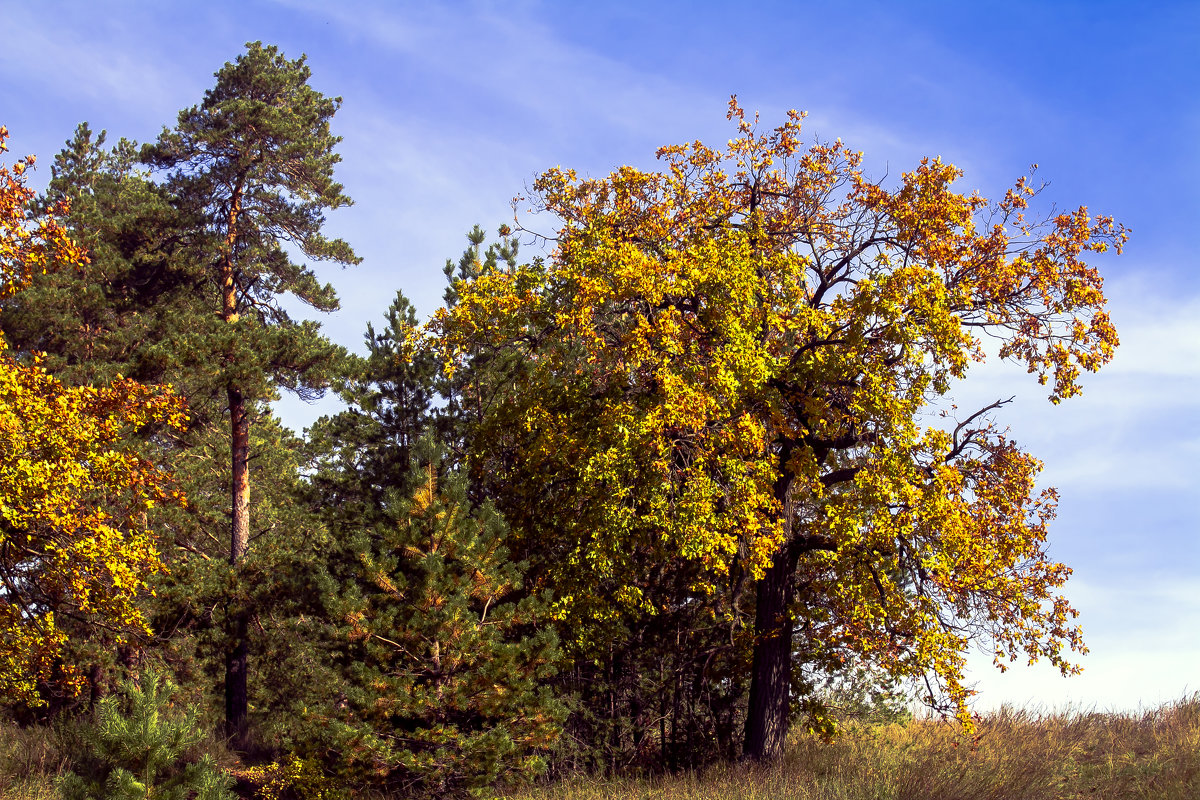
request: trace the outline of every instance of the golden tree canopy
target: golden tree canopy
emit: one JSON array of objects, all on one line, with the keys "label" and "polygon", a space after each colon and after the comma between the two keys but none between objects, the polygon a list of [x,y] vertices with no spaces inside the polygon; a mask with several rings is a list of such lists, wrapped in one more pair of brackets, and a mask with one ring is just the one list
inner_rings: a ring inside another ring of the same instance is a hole
[{"label": "golden tree canopy", "polygon": [[[998,666],[1022,653],[1073,670],[1062,651],[1083,648],[1073,609],[1058,592],[1070,571],[1045,555],[1046,522],[1053,516],[1055,493],[1034,487],[1040,463],[992,425],[993,408],[923,425],[954,382],[985,357],[980,335],[1001,338],[1000,357],[1021,361],[1060,400],[1079,393],[1079,376],[1108,362],[1119,340],[1106,314],[1101,278],[1084,256],[1122,246],[1127,232],[1111,219],[1079,210],[1034,219],[1027,210],[1036,190],[1022,177],[998,202],[954,189],[961,170],[934,158],[925,160],[890,189],[863,176],[860,154],[839,142],[802,145],[800,113],[766,133],[732,101],[729,114],[738,132],[722,151],[697,143],[661,148],[659,173],[624,167],[602,179],[580,179],[571,169],[550,169],[535,184],[536,202],[562,222],[548,261],[487,272],[459,289],[459,302],[432,323],[450,367],[471,374],[482,409],[477,460],[515,531],[552,556],[560,613],[582,622],[613,616],[615,607],[657,613],[642,575],[675,558],[700,565],[712,588],[735,567],[758,579],[774,566],[792,574],[793,613],[809,621],[829,659],[853,652],[898,676],[935,676],[964,715],[963,654],[970,639],[982,635],[994,644]],[[497,367],[471,370],[484,357]]]},{"label": "golden tree canopy", "polygon": [[[150,577],[162,567],[144,512],[158,502],[181,499],[165,488],[165,476],[133,449],[132,434],[150,425],[182,426],[185,420],[182,402],[166,388],[148,387],[123,378],[103,387],[66,387],[43,370],[36,359],[19,363],[0,340],[0,698],[39,705],[39,685],[58,684],[60,690],[77,691],[83,680],[61,657],[68,639],[61,621],[66,616],[122,634],[148,630],[135,602]],[[18,292],[34,273],[81,264],[86,257],[51,214],[34,221],[29,210],[33,194],[24,183],[24,173],[33,160],[28,158],[8,167],[0,165],[0,298]],[[0,153],[5,150],[6,129],[0,127]]]}]

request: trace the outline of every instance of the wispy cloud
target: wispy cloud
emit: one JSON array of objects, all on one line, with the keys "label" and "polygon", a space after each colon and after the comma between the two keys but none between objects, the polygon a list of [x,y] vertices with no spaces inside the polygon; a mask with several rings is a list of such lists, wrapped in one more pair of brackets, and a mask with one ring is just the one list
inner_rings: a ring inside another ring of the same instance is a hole
[{"label": "wispy cloud", "polygon": [[543,142],[562,136],[571,139],[577,148],[581,136],[597,141],[670,137],[673,129],[685,128],[701,114],[711,120],[722,109],[712,92],[638,70],[596,52],[567,43],[526,4],[498,5],[480,3],[428,4],[413,6],[373,3],[350,6],[299,0],[279,0],[284,6],[332,21],[344,30],[433,77],[446,88],[471,89],[467,94],[479,99],[480,125],[488,125],[488,111],[503,108],[515,111]]},{"label": "wispy cloud", "polygon": [[[80,109],[107,107],[125,119],[131,118],[162,123],[172,121],[181,91],[193,88],[194,78],[176,67],[178,60],[167,57],[156,40],[140,35],[134,27],[120,24],[120,17],[108,14],[97,20],[81,8],[70,14],[49,5],[12,3],[5,6],[5,27],[11,32],[0,51],[0,71],[28,92],[33,92],[54,104],[69,103]],[[135,14],[143,10],[133,3],[125,12]]]},{"label": "wispy cloud", "polygon": [[1200,434],[1185,421],[1200,418],[1200,296],[1191,296],[1166,280],[1156,285],[1145,281],[1114,280],[1107,287],[1112,315],[1122,342],[1112,363],[1083,378],[1084,394],[1055,406],[1045,401],[1046,391],[1022,367],[994,359],[972,369],[966,381],[954,388],[953,400],[968,411],[999,399],[1015,396],[1015,401],[996,415],[1018,441],[1032,444],[1033,451],[1046,462],[1046,481],[1075,490],[1200,489],[1200,472],[1194,469]]}]

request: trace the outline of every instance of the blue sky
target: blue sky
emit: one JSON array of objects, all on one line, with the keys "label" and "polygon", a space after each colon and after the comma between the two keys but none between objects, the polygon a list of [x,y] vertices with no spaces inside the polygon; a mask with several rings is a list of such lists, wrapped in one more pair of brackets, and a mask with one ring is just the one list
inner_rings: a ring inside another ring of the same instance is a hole
[{"label": "blue sky", "polygon": [[[624,163],[650,168],[657,146],[696,139],[719,144],[731,135],[723,114],[730,93],[774,124],[790,107],[809,111],[806,131],[864,150],[868,173],[897,176],[925,155],[939,155],[967,171],[962,185],[995,196],[1036,161],[1050,202],[1113,215],[1134,231],[1125,256],[1099,259],[1123,346],[1111,366],[1085,382],[1085,395],[1053,408],[1022,370],[989,362],[954,393],[960,407],[1018,395],[1002,418],[1016,439],[1046,462],[1045,481],[1063,497],[1052,534],[1052,554],[1076,569],[1066,591],[1078,607],[1091,650],[1083,675],[1066,681],[1047,668],[1015,668],[999,676],[982,657],[972,661],[981,709],[1006,703],[1131,708],[1200,690],[1200,276],[1195,240],[1200,193],[1200,4],[1103,2],[617,2],[403,3],[311,0],[176,2],[35,2],[0,0],[7,35],[0,51],[0,122],[11,129],[11,156],[40,155],[35,184],[44,184],[54,155],[81,120],[116,137],[148,141],[212,85],[212,73],[254,39],[277,45],[291,57],[307,52],[316,88],[345,99],[334,128],[342,137],[340,178],[357,205],[332,214],[329,226],[365,257],[361,267],[326,274],[341,294],[343,309],[323,321],[331,338],[357,348],[367,321],[377,320],[400,288],[428,315],[441,299],[443,261],[459,255],[473,223],[492,229],[511,220],[510,202],[541,170],[558,164],[599,176]],[[298,428],[332,406],[284,401],[280,412]]]}]

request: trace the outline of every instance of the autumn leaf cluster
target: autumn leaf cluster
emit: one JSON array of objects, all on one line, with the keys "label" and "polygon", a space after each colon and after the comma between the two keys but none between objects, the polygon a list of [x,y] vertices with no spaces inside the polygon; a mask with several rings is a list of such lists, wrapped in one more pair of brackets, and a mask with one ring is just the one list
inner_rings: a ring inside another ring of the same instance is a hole
[{"label": "autumn leaf cluster", "polygon": [[[105,386],[67,387],[44,370],[36,356],[22,362],[8,351],[0,352],[0,587],[0,697],[37,705],[39,686],[57,685],[59,691],[79,691],[83,679],[62,656],[68,640],[61,622],[65,617],[91,621],[124,635],[150,632],[136,600],[162,565],[152,532],[145,525],[145,511],[162,501],[179,502],[180,496],[167,488],[166,476],[133,449],[131,435],[150,426],[182,427],[185,421],[182,401],[166,390],[122,379]],[[22,181],[30,158],[0,170],[0,293],[12,295],[38,274],[83,263],[86,257],[52,215],[30,222],[32,193]],[[0,153],[7,133],[0,127]]]},{"label": "autumn leaf cluster", "polygon": [[549,260],[484,274],[460,289],[456,307],[439,311],[432,328],[452,369],[464,368],[482,352],[517,352],[513,367],[477,393],[498,399],[482,414],[481,452],[506,454],[479,464],[517,527],[528,532],[531,553],[553,541],[556,555],[548,565],[563,618],[580,632],[619,609],[634,615],[669,611],[641,576],[646,563],[687,563],[696,569],[693,591],[712,596],[736,574],[758,582],[772,569],[787,572],[789,614],[807,618],[829,659],[867,659],[895,677],[936,679],[964,721],[968,719],[962,670],[968,642],[982,635],[994,644],[998,665],[1021,654],[1074,671],[1063,650],[1084,649],[1071,607],[1058,592],[1070,571],[1045,555],[1046,523],[1054,514],[1054,493],[1035,488],[1040,464],[992,423],[999,404],[942,425],[921,423],[984,354],[981,335],[1002,339],[999,356],[1024,363],[1057,402],[1079,392],[1079,375],[1111,360],[1118,339],[1104,308],[1101,278],[1084,258],[1123,245],[1127,233],[1111,219],[1079,210],[1032,220],[1026,213],[1035,191],[1024,177],[996,203],[955,189],[961,170],[928,158],[890,189],[863,176],[862,155],[839,141],[802,145],[800,114],[765,132],[732,101],[737,136],[720,151],[698,143],[660,148],[661,172],[623,167],[604,179],[580,179],[571,169],[551,169],[534,182],[533,204],[561,221]]}]

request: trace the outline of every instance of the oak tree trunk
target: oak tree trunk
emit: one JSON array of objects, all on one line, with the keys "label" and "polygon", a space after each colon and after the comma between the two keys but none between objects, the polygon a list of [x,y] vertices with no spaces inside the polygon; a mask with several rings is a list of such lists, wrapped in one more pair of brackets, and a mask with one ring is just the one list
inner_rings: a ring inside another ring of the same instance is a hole
[{"label": "oak tree trunk", "polygon": [[757,587],[755,623],[756,635],[753,654],[751,685],[747,711],[743,757],[755,760],[773,759],[781,753],[788,730],[793,626],[788,611],[794,565],[786,546],[777,553]]},{"label": "oak tree trunk", "polygon": [[[773,759],[782,752],[788,730],[793,630],[789,609],[799,551],[793,535],[795,479],[785,470],[775,483],[774,493],[780,504],[784,543],[776,553],[756,588],[755,636],[751,672],[751,686],[746,718],[743,758],[753,760]],[[792,443],[785,443],[780,456],[780,463],[787,466],[792,450]]]}]

